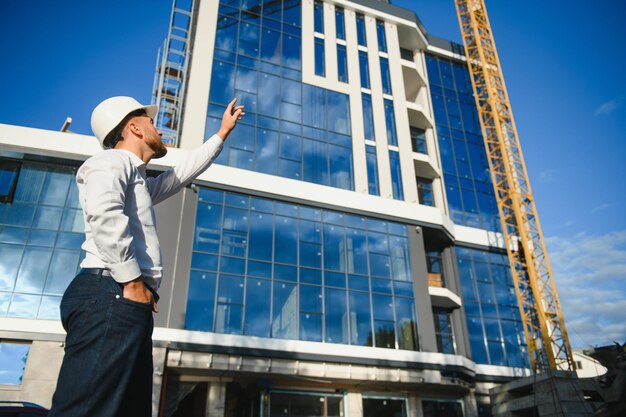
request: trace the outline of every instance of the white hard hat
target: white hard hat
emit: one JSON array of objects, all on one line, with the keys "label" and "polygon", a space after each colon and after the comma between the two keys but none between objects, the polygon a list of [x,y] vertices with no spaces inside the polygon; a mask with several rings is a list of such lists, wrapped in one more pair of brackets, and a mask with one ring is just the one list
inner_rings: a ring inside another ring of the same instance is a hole
[{"label": "white hard hat", "polygon": [[157,113],[157,105],[143,105],[133,98],[125,96],[117,96],[106,99],[96,106],[92,113],[91,120],[91,126],[92,130],[104,148],[109,148],[110,144],[106,141],[107,137],[120,123],[128,115],[132,112],[137,110],[144,109],[149,117],[154,118]]}]

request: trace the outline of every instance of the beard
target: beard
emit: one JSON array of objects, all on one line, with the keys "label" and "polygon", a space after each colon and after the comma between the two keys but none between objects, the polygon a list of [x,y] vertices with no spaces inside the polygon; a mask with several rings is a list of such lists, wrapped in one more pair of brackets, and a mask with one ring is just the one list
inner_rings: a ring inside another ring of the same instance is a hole
[{"label": "beard", "polygon": [[163,143],[160,137],[158,137],[154,140],[150,141],[149,145],[152,150],[154,151],[154,156],[151,158],[155,159],[158,159],[164,157],[167,153],[167,148]]}]

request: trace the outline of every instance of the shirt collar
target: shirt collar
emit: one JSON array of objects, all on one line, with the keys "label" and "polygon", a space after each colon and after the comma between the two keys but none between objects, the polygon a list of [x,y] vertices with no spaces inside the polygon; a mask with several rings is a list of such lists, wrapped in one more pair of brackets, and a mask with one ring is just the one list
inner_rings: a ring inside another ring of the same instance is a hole
[{"label": "shirt collar", "polygon": [[131,162],[137,169],[142,177],[145,179],[146,175],[146,165],[137,155],[130,151],[125,149],[118,149],[121,151],[125,153],[130,158]]},{"label": "shirt collar", "polygon": [[145,164],[137,155],[130,151],[125,149],[119,149],[119,151],[123,151],[126,155],[130,156],[131,162],[138,168],[145,167]]}]

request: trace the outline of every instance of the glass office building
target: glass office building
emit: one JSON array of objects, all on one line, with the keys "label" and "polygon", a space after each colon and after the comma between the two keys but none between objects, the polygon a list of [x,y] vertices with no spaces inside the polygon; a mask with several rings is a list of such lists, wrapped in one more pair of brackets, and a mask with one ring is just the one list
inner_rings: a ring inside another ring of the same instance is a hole
[{"label": "glass office building", "polygon": [[[165,267],[154,337],[154,416],[453,416],[489,415],[488,387],[529,372],[516,298],[504,249],[493,238],[501,229],[467,69],[456,45],[428,35],[417,15],[383,1],[203,0],[175,4],[174,14],[185,13],[189,25],[185,33],[191,58],[184,67],[183,105],[173,156],[148,167],[153,176],[204,143],[218,128],[223,111],[234,96],[246,106],[246,115],[226,143],[215,164],[183,191],[155,208]],[[64,334],[58,320],[59,299],[78,268],[84,223],[74,182],[76,166],[100,149],[92,137],[2,125],[0,139],[0,359],[19,363],[0,384],[0,398],[50,404],[54,376],[43,382],[34,365],[46,357],[53,374],[60,364]],[[167,67],[160,73],[183,77]]]}]

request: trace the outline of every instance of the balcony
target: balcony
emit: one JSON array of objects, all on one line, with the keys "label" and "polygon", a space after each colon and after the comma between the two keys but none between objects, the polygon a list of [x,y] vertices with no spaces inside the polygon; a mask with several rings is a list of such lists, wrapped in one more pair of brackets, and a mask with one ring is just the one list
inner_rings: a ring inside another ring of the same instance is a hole
[{"label": "balcony", "polygon": [[435,286],[431,286],[429,277],[429,292],[431,303],[433,307],[439,307],[449,309],[454,309],[462,307],[462,301],[460,297],[456,294],[449,290],[450,289]]}]

